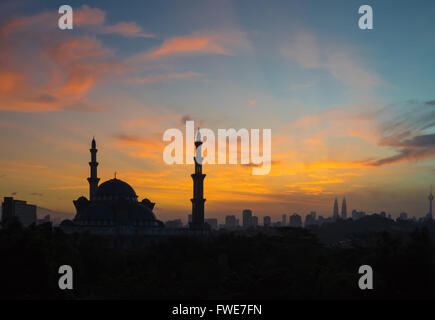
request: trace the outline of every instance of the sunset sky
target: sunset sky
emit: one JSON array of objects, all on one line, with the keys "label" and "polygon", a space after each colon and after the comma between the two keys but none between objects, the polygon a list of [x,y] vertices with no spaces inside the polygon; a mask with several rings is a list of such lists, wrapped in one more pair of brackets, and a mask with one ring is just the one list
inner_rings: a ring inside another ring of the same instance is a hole
[{"label": "sunset sky", "polygon": [[[155,213],[163,221],[178,217],[185,219],[191,211],[193,165],[167,165],[162,160],[163,132],[170,128],[184,129],[185,120],[194,120],[197,126],[213,129],[272,128],[272,169],[268,176],[252,176],[250,166],[232,165],[205,165],[206,217],[219,217],[221,224],[226,214],[241,214],[241,209],[250,208],[257,216],[270,215],[276,221],[284,213],[299,213],[304,216],[311,211],[330,217],[335,197],[346,197],[349,211],[356,209],[370,213],[384,211],[395,216],[404,211],[419,218],[427,213],[429,188],[435,179],[435,1],[246,1],[67,1],[14,1],[0,2],[0,196],[11,196],[53,210],[74,212],[72,200],[88,193],[88,184],[91,138],[96,137],[101,182],[116,176],[129,183],[140,197],[157,203]],[[67,3],[74,8],[74,30],[58,29],[58,7]],[[364,4],[373,5],[374,30],[358,29],[358,7]]]}]

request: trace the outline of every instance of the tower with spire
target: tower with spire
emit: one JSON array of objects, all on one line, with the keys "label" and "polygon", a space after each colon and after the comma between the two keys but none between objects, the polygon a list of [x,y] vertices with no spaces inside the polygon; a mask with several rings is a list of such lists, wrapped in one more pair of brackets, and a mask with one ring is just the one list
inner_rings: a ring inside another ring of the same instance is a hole
[{"label": "tower with spire", "polygon": [[196,154],[194,158],[195,166],[195,173],[191,175],[193,182],[193,198],[191,199],[192,205],[192,221],[190,224],[190,228],[194,230],[201,230],[205,228],[204,219],[204,204],[206,200],[203,196],[203,182],[206,175],[202,173],[202,165],[203,159],[201,150],[202,148],[202,140],[201,135],[199,129],[198,129],[195,141]]},{"label": "tower with spire", "polygon": [[90,200],[92,200],[97,190],[99,181],[100,179],[98,178],[97,171],[98,164],[96,155],[97,155],[96,143],[94,137],[92,140],[90,152],[91,154],[91,161],[89,162],[90,170],[90,177],[87,179],[89,183],[90,188],[89,191]]},{"label": "tower with spire", "polygon": [[432,187],[431,185],[430,192],[430,193],[428,197],[429,203],[429,211],[427,215],[427,218],[431,220],[432,220],[433,216],[432,215],[432,202],[434,198],[432,192]]},{"label": "tower with spire", "polygon": [[335,198],[333,212],[333,220],[337,220],[339,218],[339,214],[338,203],[337,198]]},{"label": "tower with spire", "polygon": [[341,216],[343,220],[346,220],[347,218],[347,209],[346,200],[344,196],[342,203]]}]

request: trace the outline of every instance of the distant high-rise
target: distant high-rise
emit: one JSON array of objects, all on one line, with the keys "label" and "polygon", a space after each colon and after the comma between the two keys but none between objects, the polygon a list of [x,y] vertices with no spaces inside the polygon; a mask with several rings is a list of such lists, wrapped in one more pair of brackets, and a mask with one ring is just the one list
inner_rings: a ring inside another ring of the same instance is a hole
[{"label": "distant high-rise", "polygon": [[288,215],[284,214],[282,216],[282,226],[286,226],[287,224],[287,216]]},{"label": "distant high-rise", "polygon": [[308,227],[316,224],[316,213],[317,212],[313,211],[305,217],[305,227]]},{"label": "distant high-rise", "polygon": [[296,227],[298,228],[302,227],[302,220],[301,216],[296,213],[294,213],[294,214],[290,216],[289,221],[289,225],[292,227]]},{"label": "distant high-rise", "polygon": [[243,228],[249,228],[251,225],[252,215],[252,211],[248,209],[244,209],[242,213],[242,218]]},{"label": "distant high-rise", "polygon": [[428,220],[429,219],[432,219],[432,202],[434,198],[432,192],[432,187],[431,185],[430,193],[428,197],[429,201],[429,211],[427,215]]},{"label": "distant high-rise", "polygon": [[366,213],[362,211],[353,210],[352,213],[352,218],[353,220],[357,220],[362,218],[366,216]]},{"label": "distant high-rise", "polygon": [[168,228],[175,229],[179,229],[183,227],[183,224],[181,219],[175,219],[173,220],[169,220],[165,223],[165,227]]},{"label": "distant high-rise", "polygon": [[342,219],[346,220],[347,218],[347,209],[346,200],[344,196],[342,203],[342,209],[341,213]]},{"label": "distant high-rise", "polygon": [[215,218],[207,218],[209,219],[205,219],[205,223],[207,223],[210,227],[210,228],[215,230],[218,229],[218,220]]},{"label": "distant high-rise", "polygon": [[406,212],[402,212],[397,219],[397,220],[401,220],[404,221],[408,220],[408,216]]},{"label": "distant high-rise", "polygon": [[253,216],[252,215],[251,222],[252,227],[256,228],[258,225],[258,218],[257,216]]},{"label": "distant high-rise", "polygon": [[229,215],[225,217],[225,228],[230,229],[235,229],[237,226],[237,220],[235,216],[233,215]]},{"label": "distant high-rise", "polygon": [[202,163],[203,159],[201,150],[202,146],[202,141],[200,132],[198,129],[195,141],[196,152],[196,156],[194,157],[195,167],[195,173],[191,175],[193,180],[193,198],[191,199],[192,205],[192,221],[190,225],[191,229],[203,229],[207,226],[204,223],[204,204],[206,200],[203,197],[203,182],[206,175],[202,173]]},{"label": "distant high-rise", "polygon": [[265,227],[269,227],[271,224],[271,217],[269,216],[264,216],[263,220],[263,224]]},{"label": "distant high-rise", "polygon": [[5,197],[2,206],[2,222],[4,222],[11,218],[16,217],[20,221],[22,225],[26,227],[32,224],[37,222],[36,207],[35,205],[31,205],[26,203],[26,201],[14,200],[13,197]]},{"label": "distant high-rise", "polygon": [[335,220],[339,218],[339,214],[338,203],[337,198],[335,198],[333,212],[333,219]]}]

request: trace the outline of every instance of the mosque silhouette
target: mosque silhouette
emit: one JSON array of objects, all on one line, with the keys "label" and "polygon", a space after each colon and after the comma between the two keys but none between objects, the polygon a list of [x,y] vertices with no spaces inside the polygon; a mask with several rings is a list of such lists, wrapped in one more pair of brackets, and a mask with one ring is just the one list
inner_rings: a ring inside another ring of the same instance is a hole
[{"label": "mosque silhouette", "polygon": [[[76,210],[76,214],[73,220],[65,220],[61,222],[60,226],[63,231],[70,234],[86,232],[99,235],[116,236],[117,240],[122,237],[121,246],[128,247],[154,241],[171,236],[202,235],[208,235],[210,231],[208,225],[204,223],[203,181],[205,176],[202,172],[202,164],[195,159],[195,173],[191,175],[194,183],[194,196],[192,200],[192,222],[189,228],[182,228],[178,229],[166,228],[163,222],[157,219],[153,211],[155,204],[148,199],[144,199],[139,202],[135,190],[127,183],[115,177],[98,185],[99,181],[97,170],[98,165],[96,142],[94,138],[91,143],[90,177],[87,179],[89,183],[89,200],[84,195],[73,201]],[[198,152],[202,144],[201,137],[198,131],[195,143]],[[131,237],[142,238],[139,242]],[[119,240],[118,242],[113,245],[119,245]]]}]

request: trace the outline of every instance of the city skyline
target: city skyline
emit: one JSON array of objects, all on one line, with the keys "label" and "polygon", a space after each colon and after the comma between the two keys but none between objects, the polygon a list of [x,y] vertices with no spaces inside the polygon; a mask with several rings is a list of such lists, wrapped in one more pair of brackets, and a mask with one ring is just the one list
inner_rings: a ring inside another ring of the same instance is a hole
[{"label": "city skyline", "polygon": [[[130,10],[123,10],[122,5],[113,1],[95,4],[79,1],[71,1],[76,21],[72,32],[57,30],[57,7],[39,3],[6,1],[0,4],[0,42],[3,48],[0,58],[8,63],[0,65],[0,197],[13,196],[52,210],[72,213],[75,209],[70,201],[90,188],[83,177],[88,177],[89,137],[95,136],[100,146],[99,155],[102,160],[99,176],[103,181],[113,177],[113,172],[133,186],[141,198],[149,198],[156,202],[155,212],[163,220],[185,217],[191,211],[192,165],[167,165],[162,161],[163,131],[174,126],[183,130],[184,122],[191,119],[204,128],[272,128],[272,169],[268,176],[252,176],[251,167],[240,165],[203,165],[207,174],[205,218],[215,217],[221,221],[229,214],[240,215],[243,209],[250,208],[255,215],[279,220],[283,213],[305,215],[315,210],[319,215],[330,216],[334,197],[346,198],[348,215],[354,209],[369,213],[384,211],[396,217],[403,211],[410,216],[424,217],[428,212],[429,187],[434,182],[435,166],[434,82],[435,29],[431,17],[435,4],[425,2],[411,8],[406,2],[398,1],[393,6],[374,2],[375,28],[367,32],[357,29],[358,1],[309,2],[280,4],[255,2],[248,4],[228,1],[171,3],[170,9],[162,3],[131,2]],[[399,21],[408,21],[398,38]],[[408,43],[415,49],[403,51],[403,43]],[[261,13],[264,19],[255,18]]]}]

